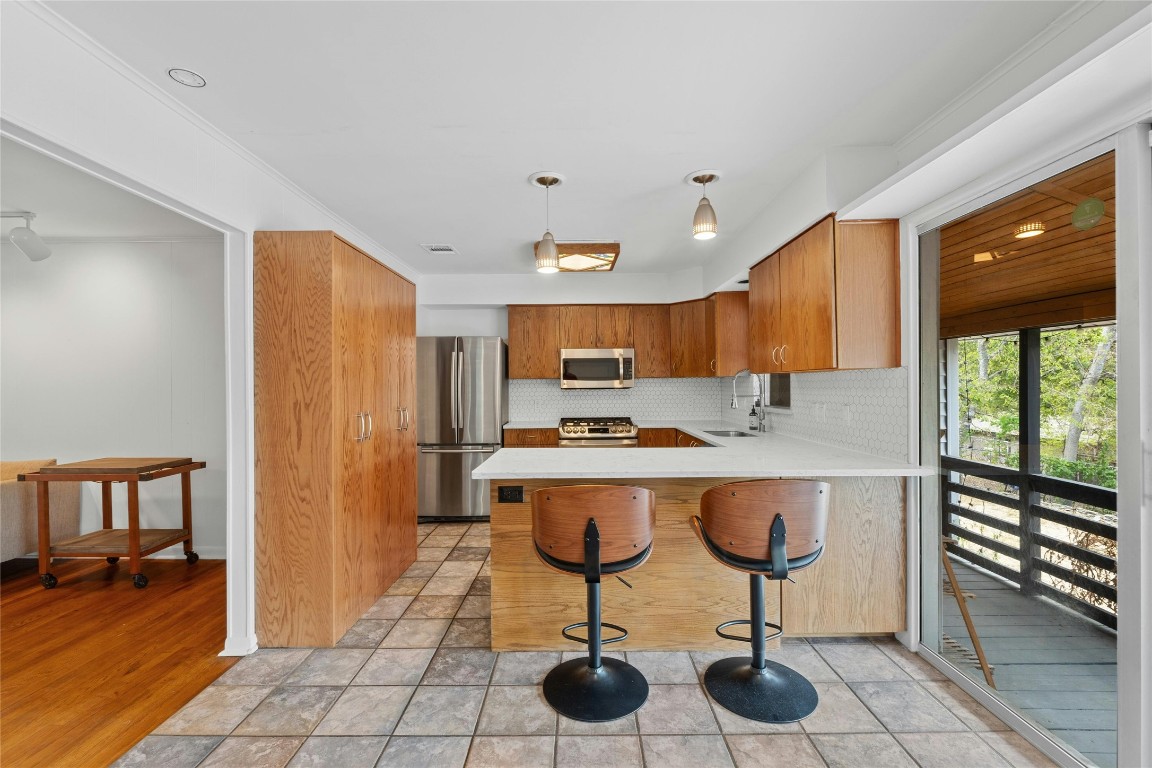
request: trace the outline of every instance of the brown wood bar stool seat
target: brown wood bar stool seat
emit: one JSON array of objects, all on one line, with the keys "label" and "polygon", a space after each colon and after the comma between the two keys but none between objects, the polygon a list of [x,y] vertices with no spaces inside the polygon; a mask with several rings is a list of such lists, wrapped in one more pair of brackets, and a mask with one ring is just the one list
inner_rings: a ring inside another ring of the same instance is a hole
[{"label": "brown wood bar stool seat", "polygon": [[[587,590],[587,620],[562,628],[563,637],[588,645],[588,656],[561,663],[550,671],[543,683],[544,697],[557,712],[575,720],[598,722],[614,720],[635,712],[648,698],[648,683],[638,669],[618,659],[601,657],[601,645],[626,639],[627,631],[622,627],[601,622],[601,575],[620,575],[644,563],[651,553],[655,521],[655,494],[646,488],[606,485],[576,485],[542,488],[532,493],[532,528],[535,553],[545,565],[564,574],[584,576]],[[608,639],[602,639],[602,626],[621,633]],[[587,639],[571,634],[571,630],[587,626]]]},{"label": "brown wood bar stool seat", "polygon": [[[766,659],[766,642],[783,634],[782,626],[765,621],[764,577],[774,580],[788,579],[790,573],[813,564],[825,549],[830,485],[820,481],[775,479],[731,483],[708,489],[701,498],[701,515],[692,518],[692,527],[711,557],[726,566],[750,575],[751,619],[725,622],[715,629],[722,638],[752,643],[752,656],[723,659],[712,664],[705,673],[705,688],[720,705],[741,716],[762,722],[783,723],[798,721],[813,713],[819,701],[813,684],[793,669]],[[748,624],[751,636],[743,638],[723,632],[727,627]],[[766,636],[765,627],[775,630],[771,637]]]}]

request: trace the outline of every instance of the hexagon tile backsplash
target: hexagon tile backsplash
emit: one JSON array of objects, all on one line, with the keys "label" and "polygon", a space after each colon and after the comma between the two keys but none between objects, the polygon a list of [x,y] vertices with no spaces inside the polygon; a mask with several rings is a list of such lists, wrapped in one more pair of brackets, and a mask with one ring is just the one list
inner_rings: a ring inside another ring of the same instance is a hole
[{"label": "hexagon tile backsplash", "polygon": [[[903,368],[791,374],[791,410],[771,410],[766,421],[769,431],[904,461],[908,461],[908,371]],[[565,416],[628,416],[637,420],[723,420],[743,429],[747,424],[749,380],[743,377],[738,388],[740,408],[731,410],[732,378],[697,378],[689,379],[641,379],[629,390],[561,390],[555,379],[509,381],[509,420],[555,422]]]}]

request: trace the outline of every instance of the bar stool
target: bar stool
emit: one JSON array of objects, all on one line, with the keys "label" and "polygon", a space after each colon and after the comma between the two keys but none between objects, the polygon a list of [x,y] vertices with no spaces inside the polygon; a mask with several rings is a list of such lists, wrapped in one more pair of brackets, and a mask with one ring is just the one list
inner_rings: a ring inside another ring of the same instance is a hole
[{"label": "bar stool", "polygon": [[[562,628],[564,638],[588,645],[588,657],[563,662],[550,671],[543,682],[544,697],[555,710],[569,718],[589,722],[601,722],[619,719],[637,710],[648,698],[648,683],[639,670],[623,661],[601,657],[602,645],[621,641],[629,635],[623,627],[601,622],[601,575],[620,575],[641,565],[651,555],[655,517],[655,494],[646,488],[606,485],[573,485],[537,489],[532,495],[532,531],[536,554],[545,565],[563,574],[584,576],[587,592],[587,620]],[[571,630],[587,626],[587,639],[571,634]],[[621,634],[603,640],[602,626]]]},{"label": "bar stool", "polygon": [[[750,575],[751,619],[724,622],[715,629],[719,637],[751,643],[752,656],[727,658],[711,664],[705,674],[705,688],[720,705],[744,718],[771,723],[796,722],[813,713],[819,701],[814,685],[796,671],[766,658],[766,642],[783,634],[782,626],[765,621],[764,577],[777,581],[789,578],[789,573],[812,565],[822,554],[825,548],[830,484],[818,481],[777,479],[731,483],[710,488],[701,498],[701,515],[691,518],[693,529],[709,554],[723,565]],[[750,637],[738,637],[722,630],[737,625],[749,625]],[[776,631],[767,637],[765,627]]]}]

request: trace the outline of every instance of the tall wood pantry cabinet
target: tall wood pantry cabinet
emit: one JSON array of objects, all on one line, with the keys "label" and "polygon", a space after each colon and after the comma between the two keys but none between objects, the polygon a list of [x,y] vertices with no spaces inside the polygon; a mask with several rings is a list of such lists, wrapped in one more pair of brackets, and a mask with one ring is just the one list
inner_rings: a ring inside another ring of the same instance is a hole
[{"label": "tall wood pantry cabinet", "polygon": [[326,232],[257,232],[254,237],[254,350],[256,505],[256,632],[261,646],[332,646],[416,558],[415,329],[415,286],[332,233]]}]

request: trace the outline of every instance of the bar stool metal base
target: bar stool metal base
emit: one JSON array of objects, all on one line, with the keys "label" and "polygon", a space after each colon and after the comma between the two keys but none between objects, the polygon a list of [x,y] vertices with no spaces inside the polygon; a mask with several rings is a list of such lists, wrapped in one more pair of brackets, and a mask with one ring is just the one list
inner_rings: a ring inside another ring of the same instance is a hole
[{"label": "bar stool metal base", "polygon": [[633,666],[617,659],[604,657],[600,668],[594,669],[588,666],[589,659],[584,657],[561,663],[550,671],[543,682],[543,694],[550,705],[559,713],[571,719],[587,722],[606,722],[624,717],[638,710],[648,698],[649,686],[641,672]]},{"label": "bar stool metal base", "polygon": [[814,687],[805,677],[788,667],[769,660],[763,672],[753,669],[751,657],[734,657],[717,661],[708,667],[705,674],[705,687],[714,700],[726,709],[745,718],[768,723],[786,723],[798,721],[812,714],[818,703],[818,695]]}]

